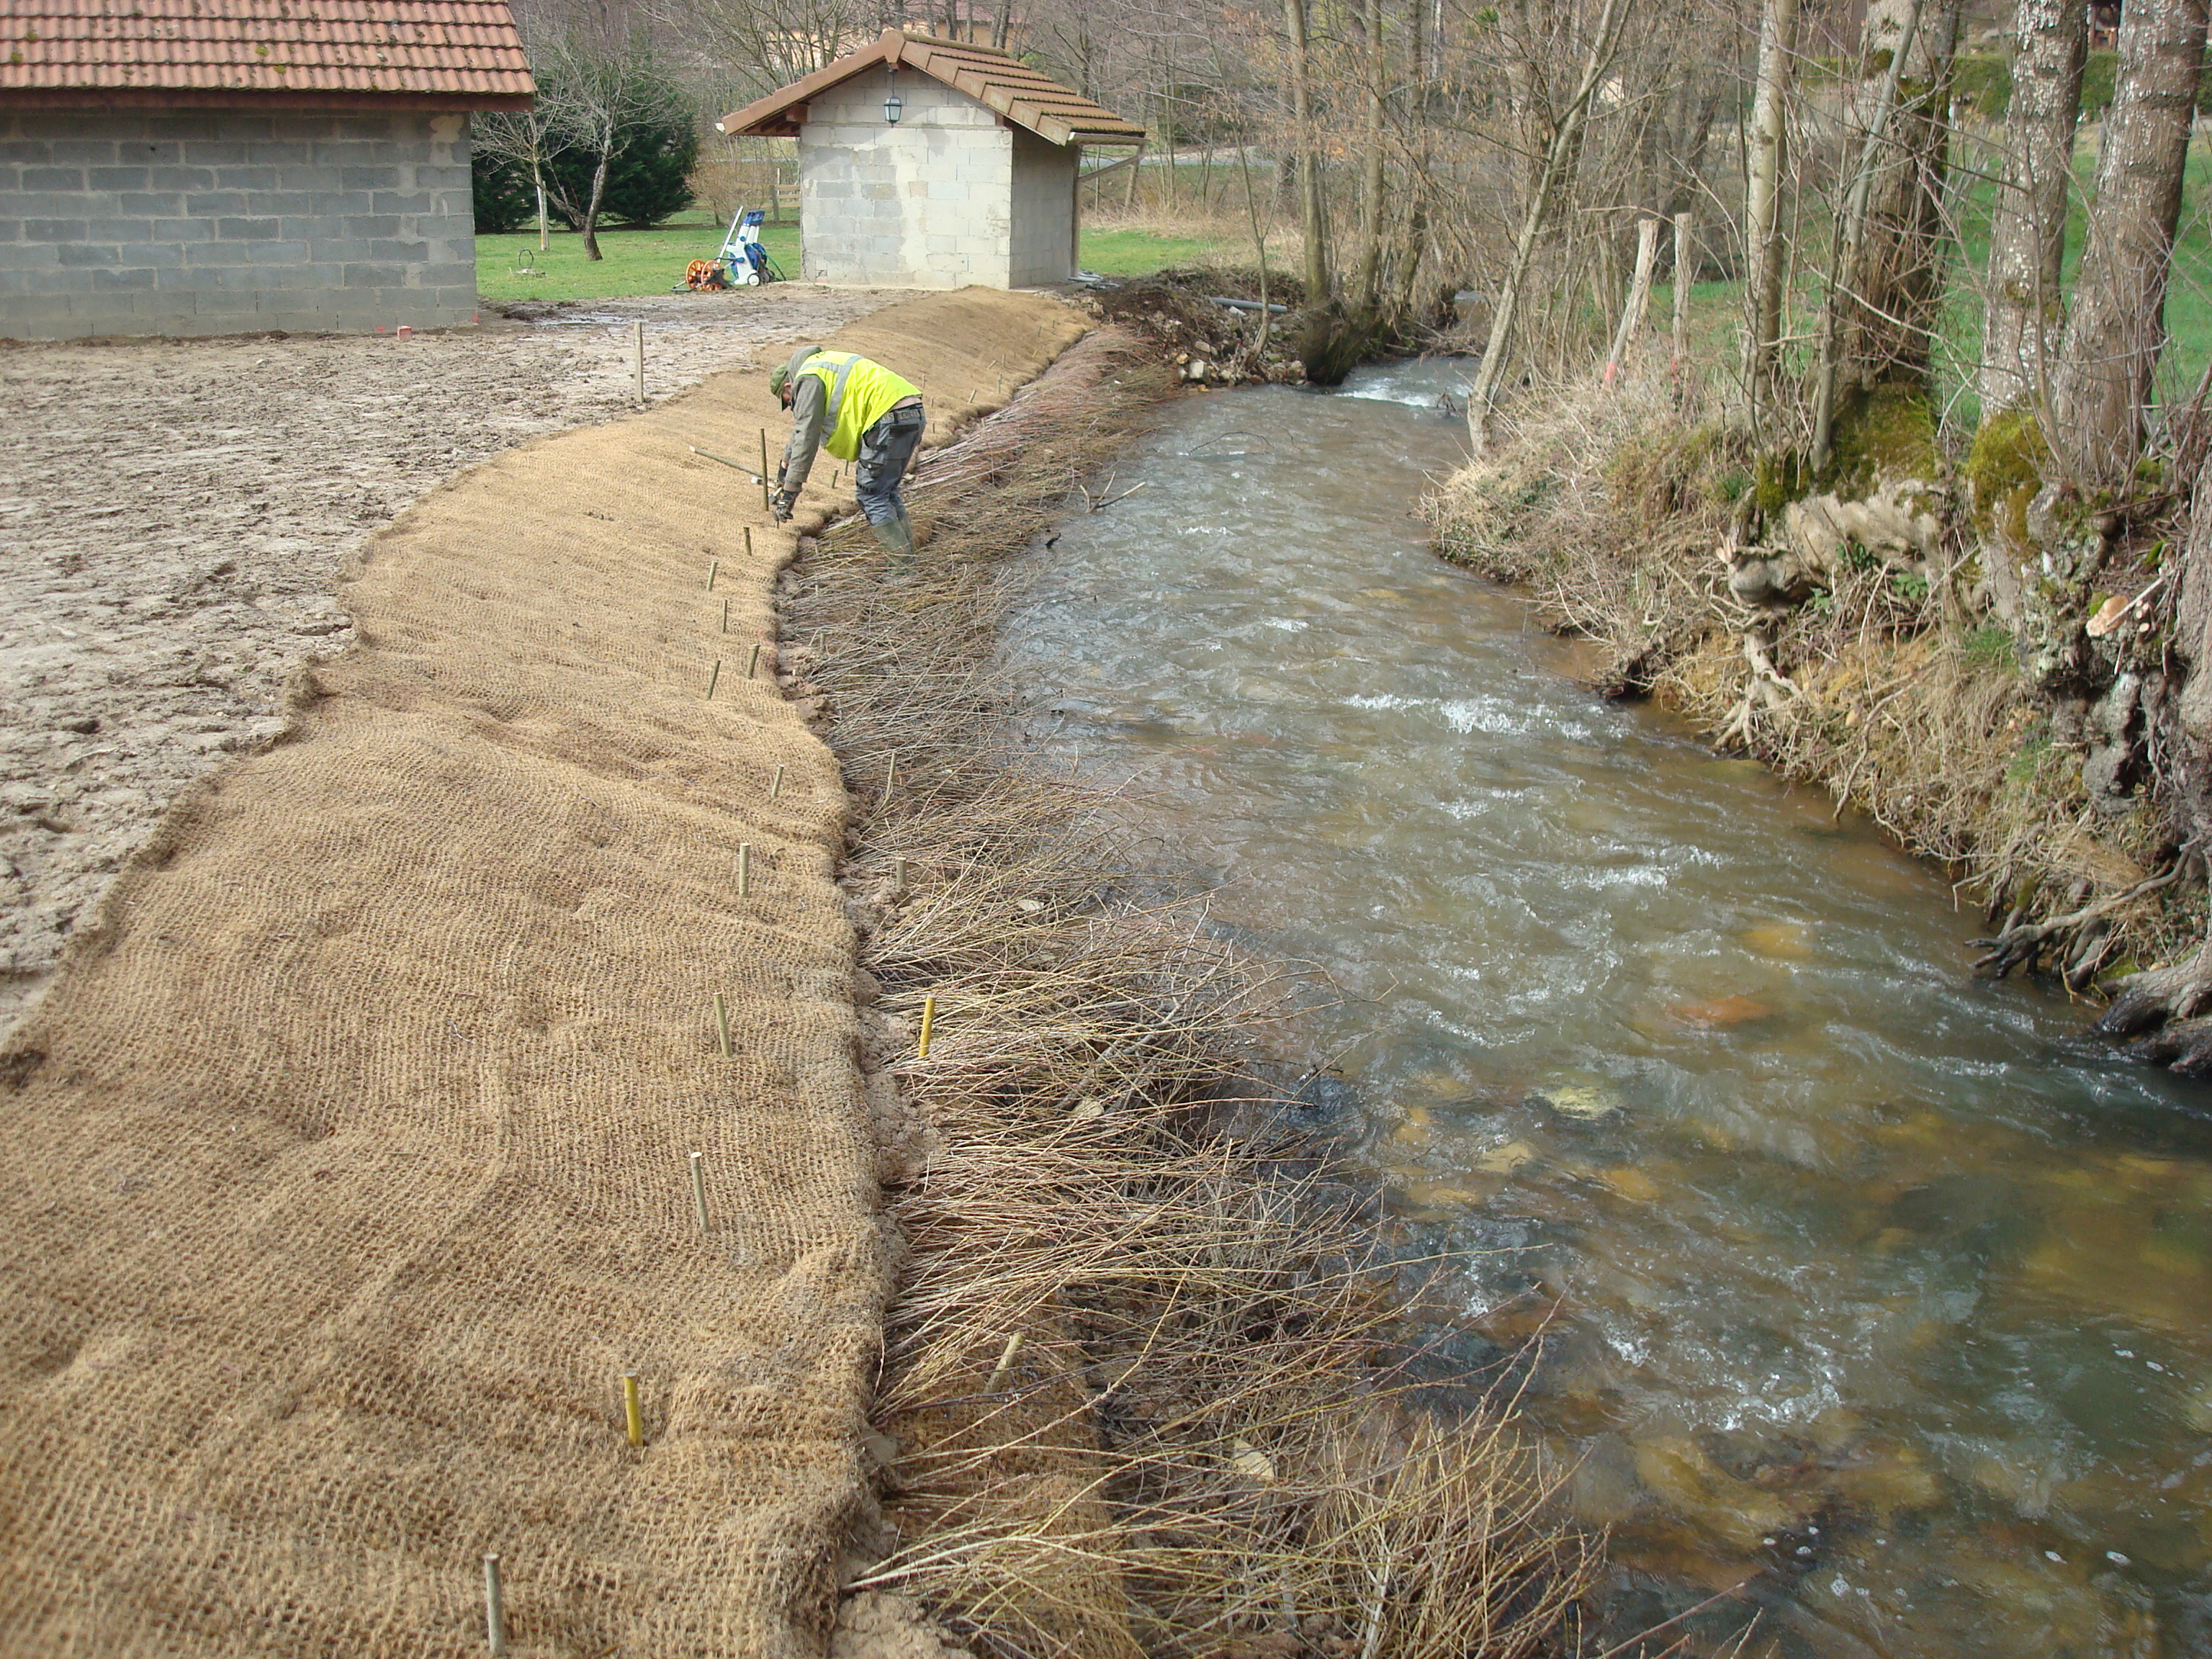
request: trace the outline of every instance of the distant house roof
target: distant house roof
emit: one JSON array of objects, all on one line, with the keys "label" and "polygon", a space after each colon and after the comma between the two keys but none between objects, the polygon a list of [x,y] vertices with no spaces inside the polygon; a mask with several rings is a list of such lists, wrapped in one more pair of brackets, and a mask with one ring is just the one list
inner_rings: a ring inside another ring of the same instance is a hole
[{"label": "distant house roof", "polygon": [[1010,121],[1058,144],[1141,145],[1146,131],[1011,56],[988,47],[885,29],[876,42],[718,121],[718,130],[731,136],[791,136],[799,131],[810,100],[879,64],[915,68],[971,97]]},{"label": "distant house roof", "polygon": [[0,107],[50,104],[156,106],[231,104],[486,109],[527,107],[535,92],[525,52],[507,0],[0,0]]}]

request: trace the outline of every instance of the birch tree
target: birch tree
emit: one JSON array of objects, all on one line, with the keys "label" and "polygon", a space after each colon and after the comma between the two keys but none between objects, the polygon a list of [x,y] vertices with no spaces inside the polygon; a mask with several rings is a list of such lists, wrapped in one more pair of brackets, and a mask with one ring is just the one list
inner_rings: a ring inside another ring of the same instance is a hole
[{"label": "birch tree", "polygon": [[1788,251],[1783,240],[1780,212],[1787,148],[1787,108],[1795,72],[1798,0],[1767,0],[1762,14],[1754,103],[1747,139],[1747,168],[1746,218],[1747,281],[1743,372],[1755,440],[1765,445],[1774,441],[1768,428],[1778,357]]}]

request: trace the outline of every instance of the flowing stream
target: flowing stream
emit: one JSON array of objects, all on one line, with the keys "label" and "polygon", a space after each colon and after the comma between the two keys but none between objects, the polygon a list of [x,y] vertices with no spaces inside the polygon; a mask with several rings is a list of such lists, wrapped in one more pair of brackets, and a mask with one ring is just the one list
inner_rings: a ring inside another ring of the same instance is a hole
[{"label": "flowing stream", "polygon": [[1757,1607],[1780,1653],[1824,1656],[2181,1655],[2212,1651],[2212,1093],[2121,1062],[2081,1036],[2083,1012],[2034,988],[1978,982],[1968,971],[1979,915],[1954,909],[1947,884],[1813,793],[1715,752],[1663,713],[1604,703],[1573,679],[1574,651],[1530,629],[1518,599],[1434,559],[1413,504],[1463,453],[1462,428],[1435,405],[1462,377],[1451,364],[1364,370],[1337,394],[1264,388],[1179,401],[1108,486],[1118,502],[1066,524],[1008,640],[1009,654],[1049,711],[1036,738],[1060,761],[1128,787],[1133,811],[1172,861],[1217,878],[1214,915],[1334,981],[1315,1021],[1356,1092],[1355,1164],[1382,1187],[1407,1249],[1456,1254],[1470,1356],[1536,1343],[1522,1402],[1533,1424],[1574,1462],[1573,1506],[1613,1533],[1613,1617],[1626,1632],[1747,1580],[1747,1595],[1689,1620],[1695,1652],[1711,1651]]}]

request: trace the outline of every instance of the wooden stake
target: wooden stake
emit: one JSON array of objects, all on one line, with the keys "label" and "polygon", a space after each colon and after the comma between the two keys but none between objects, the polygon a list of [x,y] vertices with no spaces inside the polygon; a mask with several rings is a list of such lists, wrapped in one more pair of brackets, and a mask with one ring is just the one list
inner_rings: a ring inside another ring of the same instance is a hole
[{"label": "wooden stake", "polygon": [[694,1150],[689,1156],[692,1188],[700,1229],[703,1234],[710,1230],[702,1164],[702,1154]]},{"label": "wooden stake", "polygon": [[729,631],[729,600],[726,597],[722,602],[720,632],[726,634]]},{"label": "wooden stake", "polygon": [[751,526],[748,526],[744,528],[744,546],[748,560],[752,558],[754,553]]},{"label": "wooden stake", "polygon": [[933,1034],[935,1010],[935,997],[928,994],[924,1000],[918,1046],[918,1058],[926,1058],[928,1053]]},{"label": "wooden stake", "polygon": [[705,694],[708,700],[713,699],[718,682],[721,662],[720,659],[715,659],[710,674],[709,683]]},{"label": "wooden stake", "polygon": [[895,893],[902,893],[905,891],[908,883],[908,860],[904,855],[894,859],[893,872],[893,890]]},{"label": "wooden stake", "polygon": [[713,592],[715,586],[719,568],[719,560],[710,560],[709,572],[706,586],[708,592]]},{"label": "wooden stake", "polygon": [[738,848],[738,896],[742,897],[750,896],[750,861],[751,845],[748,842],[741,842]]},{"label": "wooden stake", "polygon": [[1691,249],[1692,216],[1686,211],[1674,216],[1674,276],[1672,340],[1672,356],[1678,368],[1686,356],[1688,306],[1691,282]]},{"label": "wooden stake", "polygon": [[502,1656],[507,1652],[500,1563],[501,1558],[495,1553],[483,1556],[486,1622],[489,1650],[494,1656]]},{"label": "wooden stake", "polygon": [[636,401],[641,408],[647,403],[645,376],[645,324],[640,319],[635,324],[636,385]]},{"label": "wooden stake", "polygon": [[732,1053],[726,1007],[723,994],[716,992],[712,1000],[720,1054],[725,1058],[730,1057]]},{"label": "wooden stake", "polygon": [[775,769],[769,797],[771,800],[778,799],[783,785],[787,768],[782,764],[778,764]]},{"label": "wooden stake", "polygon": [[764,508],[770,505],[771,492],[769,472],[769,451],[766,428],[760,428],[761,483]]},{"label": "wooden stake", "polygon": [[756,678],[763,649],[763,642],[756,641],[751,647],[746,678],[750,681]]},{"label": "wooden stake", "polygon": [[1646,217],[1638,222],[1637,254],[1630,293],[1603,371],[1602,384],[1608,388],[1613,384],[1645,321],[1655,264],[1658,220]]},{"label": "wooden stake", "polygon": [[896,772],[896,750],[890,752],[887,759],[885,780],[878,807],[878,811],[888,805],[893,791]]},{"label": "wooden stake", "polygon": [[627,1434],[629,1444],[634,1448],[641,1448],[644,1443],[644,1434],[636,1373],[623,1373],[622,1383]]},{"label": "wooden stake", "polygon": [[1013,1364],[1024,1344],[1023,1333],[1017,1332],[1009,1337],[1003,1348],[1001,1355],[986,1386],[984,1393],[996,1393]]}]

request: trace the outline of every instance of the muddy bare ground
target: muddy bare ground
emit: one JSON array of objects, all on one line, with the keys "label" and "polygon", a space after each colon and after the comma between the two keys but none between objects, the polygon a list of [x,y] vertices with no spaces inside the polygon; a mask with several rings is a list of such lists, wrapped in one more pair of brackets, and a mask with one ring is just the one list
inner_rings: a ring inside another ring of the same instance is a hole
[{"label": "muddy bare ground", "polygon": [[902,296],[793,287],[733,294],[593,302],[488,321],[484,330],[414,337],[268,337],[95,345],[0,345],[0,1036],[14,1024],[48,981],[72,932],[172,800],[191,781],[280,731],[283,684],[299,665],[341,653],[354,637],[333,584],[372,536],[418,497],[460,470],[538,434],[614,417],[635,406],[634,323],[647,323],[647,394],[656,401],[802,336],[823,334]]}]

